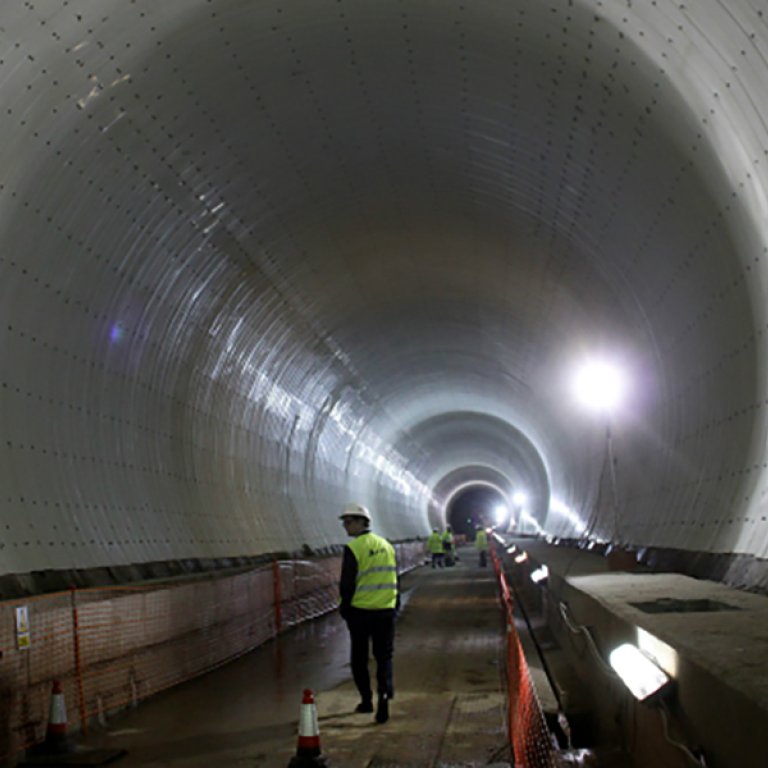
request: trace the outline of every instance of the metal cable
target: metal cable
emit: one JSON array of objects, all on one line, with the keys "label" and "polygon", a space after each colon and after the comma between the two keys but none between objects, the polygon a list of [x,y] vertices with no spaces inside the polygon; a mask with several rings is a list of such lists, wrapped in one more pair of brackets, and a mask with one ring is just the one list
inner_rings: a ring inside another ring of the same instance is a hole
[{"label": "metal cable", "polygon": [[669,733],[669,713],[663,701],[659,702],[659,710],[663,725],[663,731],[664,737],[667,742],[681,750],[694,764],[700,768],[707,765],[703,755],[699,756],[695,755],[688,747],[672,738]]},{"label": "metal cable", "polygon": [[560,613],[568,629],[574,634],[582,634],[586,637],[589,646],[602,669],[613,678],[618,678],[618,676],[611,666],[605,662],[587,626],[574,624],[569,617],[567,611],[567,606],[562,602],[558,602]]}]

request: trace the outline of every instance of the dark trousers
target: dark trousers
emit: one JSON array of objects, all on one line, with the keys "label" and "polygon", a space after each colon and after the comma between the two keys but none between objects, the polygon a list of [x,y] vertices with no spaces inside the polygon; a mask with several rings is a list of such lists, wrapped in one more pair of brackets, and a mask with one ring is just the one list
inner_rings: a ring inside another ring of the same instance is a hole
[{"label": "dark trousers", "polygon": [[346,620],[350,635],[351,645],[351,666],[354,681],[362,700],[372,700],[372,692],[368,666],[370,642],[376,663],[377,691],[379,695],[386,694],[389,699],[394,697],[393,679],[393,655],[395,628],[395,610],[366,610],[350,608]]}]

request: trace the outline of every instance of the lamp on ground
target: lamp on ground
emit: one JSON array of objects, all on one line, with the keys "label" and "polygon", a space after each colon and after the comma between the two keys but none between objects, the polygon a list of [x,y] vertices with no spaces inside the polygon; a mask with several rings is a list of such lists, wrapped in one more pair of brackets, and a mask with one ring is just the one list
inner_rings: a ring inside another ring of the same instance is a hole
[{"label": "lamp on ground", "polygon": [[539,584],[544,582],[548,579],[549,573],[547,565],[543,565],[531,572],[530,578],[534,583]]},{"label": "lamp on ground", "polygon": [[671,684],[671,678],[636,646],[627,643],[619,646],[610,653],[609,658],[610,665],[637,699],[645,702],[668,689]]}]

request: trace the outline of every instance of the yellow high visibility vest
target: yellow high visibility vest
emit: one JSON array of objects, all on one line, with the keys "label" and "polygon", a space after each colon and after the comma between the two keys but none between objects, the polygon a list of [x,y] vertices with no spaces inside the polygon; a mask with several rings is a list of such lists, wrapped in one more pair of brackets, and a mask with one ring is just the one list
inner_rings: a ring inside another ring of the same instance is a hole
[{"label": "yellow high visibility vest", "polygon": [[476,550],[487,550],[488,546],[487,535],[485,529],[481,529],[476,532],[475,545]]},{"label": "yellow high visibility vest", "polygon": [[427,540],[427,547],[429,552],[433,554],[444,553],[444,546],[442,536],[434,530],[429,536]]},{"label": "yellow high visibility vest", "polygon": [[397,597],[397,570],[395,549],[386,539],[369,532],[357,536],[347,545],[355,556],[358,567],[355,592],[350,605],[356,608],[371,610],[392,609],[396,607]]}]

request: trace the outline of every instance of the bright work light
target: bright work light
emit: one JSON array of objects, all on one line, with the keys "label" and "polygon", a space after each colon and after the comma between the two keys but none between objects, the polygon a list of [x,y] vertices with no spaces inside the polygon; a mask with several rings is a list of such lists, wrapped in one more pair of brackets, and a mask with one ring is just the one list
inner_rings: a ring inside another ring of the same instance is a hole
[{"label": "bright work light", "polygon": [[611,652],[609,656],[610,665],[638,700],[645,701],[661,690],[670,682],[670,678],[646,655],[635,646],[628,644],[623,644]]},{"label": "bright work light", "polygon": [[610,413],[621,403],[626,387],[625,377],[619,369],[610,363],[602,361],[593,361],[584,365],[578,370],[574,380],[574,388],[576,396],[581,403],[592,410]]},{"label": "bright work light", "polygon": [[530,574],[530,578],[534,583],[538,584],[544,581],[548,578],[549,574],[548,568],[545,564],[536,569]]}]

